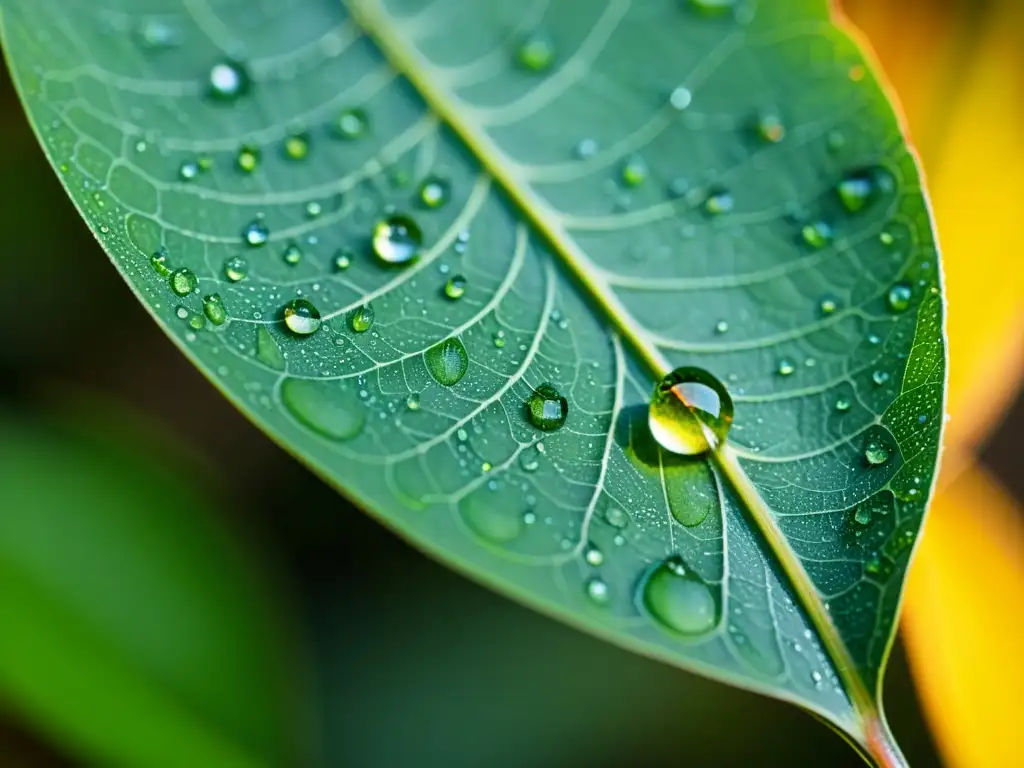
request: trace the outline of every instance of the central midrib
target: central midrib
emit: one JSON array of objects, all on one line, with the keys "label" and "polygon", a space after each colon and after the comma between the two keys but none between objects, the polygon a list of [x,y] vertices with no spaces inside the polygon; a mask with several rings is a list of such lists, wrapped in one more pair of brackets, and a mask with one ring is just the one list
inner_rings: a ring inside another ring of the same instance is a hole
[{"label": "central midrib", "polygon": [[[432,111],[459,136],[485,169],[514,201],[533,226],[541,233],[568,269],[656,379],[661,379],[674,368],[657,347],[638,330],[640,326],[600,275],[599,271],[562,226],[555,211],[510,171],[505,154],[480,127],[462,118],[457,99],[431,78],[432,64],[395,32],[390,19],[380,7],[379,0],[344,0],[356,22],[376,44],[393,67],[410,81]],[[736,453],[726,444],[713,453],[721,474],[726,477],[775,555],[829,654],[856,711],[867,726],[881,721],[878,709],[805,569],[776,523],[774,515],[740,464]]]}]

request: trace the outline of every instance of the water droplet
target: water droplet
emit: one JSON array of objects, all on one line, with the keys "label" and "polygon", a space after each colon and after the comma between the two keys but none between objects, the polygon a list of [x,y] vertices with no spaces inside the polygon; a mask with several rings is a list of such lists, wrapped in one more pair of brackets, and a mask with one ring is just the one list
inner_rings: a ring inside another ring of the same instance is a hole
[{"label": "water droplet", "polygon": [[504,331],[499,331],[493,335],[493,343],[496,348],[503,348],[505,345]]},{"label": "water droplet", "polygon": [[851,407],[851,401],[845,398],[838,398],[835,403],[835,410],[839,412],[845,412],[849,411]]},{"label": "water droplet", "polygon": [[169,277],[172,271],[168,264],[168,254],[166,248],[162,247],[153,254],[150,259],[151,265],[158,275],[162,277]]},{"label": "water droplet", "polygon": [[832,240],[832,229],[828,224],[822,221],[818,221],[811,224],[804,225],[801,230],[801,236],[804,242],[809,246],[816,249],[826,246]]},{"label": "water droplet", "polygon": [[891,311],[896,312],[904,312],[910,307],[912,296],[912,290],[910,285],[905,283],[897,283],[891,287],[887,295],[887,302]]},{"label": "water droplet", "polygon": [[626,161],[621,170],[621,178],[623,183],[628,187],[636,187],[643,183],[646,179],[648,174],[648,169],[642,158],[635,156]]},{"label": "water droplet", "polygon": [[692,92],[687,88],[683,86],[677,86],[671,93],[669,97],[669,105],[674,109],[678,111],[682,111],[686,109],[692,101]]},{"label": "water droplet", "polygon": [[[724,441],[732,422],[733,408],[731,399],[724,385],[715,377],[702,369],[684,366],[667,375],[655,388],[649,407],[648,423],[652,435],[664,449],[676,454],[689,455],[701,454]],[[709,446],[709,439],[715,444]]]},{"label": "water droplet", "polygon": [[716,333],[723,334],[727,332],[729,328],[728,322],[724,320],[719,320],[715,327]]},{"label": "water droplet", "polygon": [[428,370],[436,381],[444,386],[452,386],[461,380],[467,371],[469,363],[468,353],[460,339],[453,337],[447,339],[428,349],[424,354],[424,359]]},{"label": "water droplet", "polygon": [[607,604],[610,598],[610,591],[606,582],[599,578],[595,577],[586,582],[585,589],[587,596],[596,603],[602,605]]},{"label": "water droplet", "polygon": [[307,217],[311,219],[316,218],[322,214],[322,205],[316,201],[311,201],[306,204],[304,209]]},{"label": "water droplet", "polygon": [[421,397],[419,393],[411,393],[406,400],[406,406],[409,411],[418,411],[421,406]]},{"label": "water droplet", "polygon": [[890,232],[886,231],[882,231],[879,235],[879,239],[882,244],[888,246],[892,245],[895,241],[894,236]]},{"label": "water droplet", "polygon": [[596,141],[586,137],[578,142],[574,150],[575,155],[579,159],[586,159],[595,155],[598,150],[598,145]]},{"label": "water droplet", "polygon": [[348,324],[351,330],[356,333],[363,333],[369,330],[373,326],[375,314],[373,308],[369,303],[356,308],[350,311],[348,317]]},{"label": "water droplet", "polygon": [[308,379],[286,378],[281,386],[280,393],[281,401],[294,418],[307,428],[326,438],[337,441],[351,440],[360,434],[366,422],[366,409],[356,394],[338,382]]},{"label": "water droplet", "polygon": [[604,513],[604,517],[607,523],[613,527],[619,529],[625,528],[629,522],[629,517],[625,511],[618,507],[614,506],[609,506]]},{"label": "water droplet", "polygon": [[215,293],[203,297],[203,312],[213,325],[219,326],[226,322],[227,318],[227,311],[219,294]]},{"label": "water droplet", "polygon": [[541,72],[550,68],[553,63],[555,53],[553,43],[547,36],[540,33],[535,33],[522,40],[516,53],[516,59],[521,66],[528,70],[535,72]]},{"label": "water droplet", "polygon": [[864,457],[866,462],[872,466],[877,466],[885,463],[889,458],[889,451],[880,443],[873,441],[868,443],[864,450]]},{"label": "water droplet", "polygon": [[179,167],[179,178],[183,181],[189,181],[195,179],[198,175],[200,171],[199,165],[195,161],[187,160],[188,161],[183,161]]},{"label": "water droplet", "polygon": [[251,173],[258,167],[261,156],[261,151],[258,147],[251,145],[243,145],[239,150],[236,159],[236,164],[239,169],[246,173]]},{"label": "water droplet", "polygon": [[870,523],[871,519],[871,509],[865,505],[860,505],[855,509],[854,520],[861,525],[866,525]]},{"label": "water droplet", "polygon": [[590,545],[585,549],[584,558],[586,563],[594,567],[597,567],[603,564],[605,559],[603,554],[597,547]]},{"label": "water droplet", "polygon": [[137,31],[139,41],[143,47],[150,49],[164,49],[182,44],[183,35],[179,29],[166,21],[155,18],[145,19]]},{"label": "water droplet", "polygon": [[286,138],[284,144],[284,152],[287,158],[294,160],[300,160],[305,159],[308,154],[309,148],[309,138],[307,134],[292,134]]},{"label": "water droplet", "polygon": [[210,95],[216,99],[224,101],[233,101],[246,94],[250,88],[251,80],[246,68],[240,62],[225,60],[212,65],[208,75],[208,88]]},{"label": "water droplet", "polygon": [[704,209],[709,215],[716,216],[731,212],[734,206],[734,201],[731,193],[723,189],[717,189],[710,191],[704,202]]},{"label": "water droplet", "polygon": [[872,379],[875,384],[879,386],[884,384],[889,381],[890,377],[889,373],[882,370],[876,370],[872,375]]},{"label": "water droplet", "polygon": [[784,358],[779,361],[776,371],[779,376],[789,376],[795,372],[795,364],[789,359]]},{"label": "water droplet", "polygon": [[828,297],[821,300],[820,305],[820,311],[822,315],[830,315],[834,313],[838,307],[837,301],[834,298]]},{"label": "water droplet", "polygon": [[851,213],[859,212],[867,206],[875,190],[875,184],[872,177],[865,173],[856,173],[846,177],[836,186],[836,192],[845,210]]},{"label": "water droplet", "polygon": [[408,216],[398,214],[379,220],[374,226],[372,236],[372,242],[374,253],[385,263],[397,265],[409,263],[417,257],[422,243],[422,233],[417,223]]},{"label": "water droplet", "polygon": [[297,298],[287,302],[282,311],[282,317],[286,326],[293,334],[303,336],[309,335],[317,331],[321,325],[321,317],[320,313],[313,303],[306,299]]},{"label": "water droplet", "polygon": [[291,266],[294,266],[300,263],[302,259],[302,250],[294,243],[288,245],[283,252],[282,257],[285,263]]},{"label": "water droplet", "polygon": [[784,139],[786,132],[785,127],[779,115],[773,112],[766,112],[760,114],[757,119],[756,126],[756,131],[759,137],[763,140],[770,143],[779,143]]},{"label": "water droplet", "polygon": [[248,224],[242,231],[242,238],[250,247],[259,247],[265,245],[269,239],[269,230],[261,219],[256,219]]},{"label": "water droplet", "polygon": [[419,188],[419,198],[423,205],[431,209],[436,209],[441,207],[448,202],[450,195],[450,182],[436,176],[428,176],[421,184]]},{"label": "water droplet", "polygon": [[198,283],[198,279],[192,271],[186,268],[182,268],[172,272],[169,278],[169,286],[174,293],[179,296],[186,296],[196,289]]},{"label": "water droplet", "polygon": [[537,387],[528,398],[525,404],[527,416],[531,424],[539,429],[546,431],[553,431],[562,427],[566,420],[569,408],[567,400],[551,383],[544,383]]},{"label": "water droplet", "polygon": [[333,125],[334,133],[340,138],[348,140],[356,140],[361,138],[369,131],[369,120],[368,115],[362,108],[349,108],[342,111],[335,120]]},{"label": "water droplet", "polygon": [[466,280],[460,273],[449,278],[444,287],[444,293],[446,297],[452,300],[458,300],[465,294],[466,288]]},{"label": "water droplet", "polygon": [[718,622],[718,605],[710,587],[694,573],[688,571],[679,557],[672,557],[661,564],[650,573],[644,584],[642,594],[644,606],[655,620],[663,627],[673,632],[689,636],[702,635],[712,630]]},{"label": "water droplet", "polygon": [[248,275],[248,263],[243,257],[239,256],[229,258],[225,263],[223,269],[225,277],[230,281],[234,283],[245,279]]}]

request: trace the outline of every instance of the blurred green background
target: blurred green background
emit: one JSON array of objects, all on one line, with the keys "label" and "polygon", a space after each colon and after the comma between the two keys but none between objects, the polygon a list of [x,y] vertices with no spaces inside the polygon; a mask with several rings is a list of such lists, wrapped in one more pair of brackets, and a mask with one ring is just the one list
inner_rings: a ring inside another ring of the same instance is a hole
[{"label": "blurred green background", "polygon": [[[0,577],[0,766],[195,765],[181,757],[192,749],[220,765],[471,766],[826,765],[862,765],[839,736],[793,707],[725,687],[619,650],[515,605],[433,563],[363,515],[263,436],[228,404],[165,339],[118,276],[67,200],[27,126],[5,72],[0,71],[0,230],[4,233],[0,275]],[[886,681],[886,709],[897,737],[913,766],[941,765],[914,691],[901,645],[897,644]],[[982,451],[982,460],[1024,499],[1017,449],[1024,412],[1020,401]]]}]

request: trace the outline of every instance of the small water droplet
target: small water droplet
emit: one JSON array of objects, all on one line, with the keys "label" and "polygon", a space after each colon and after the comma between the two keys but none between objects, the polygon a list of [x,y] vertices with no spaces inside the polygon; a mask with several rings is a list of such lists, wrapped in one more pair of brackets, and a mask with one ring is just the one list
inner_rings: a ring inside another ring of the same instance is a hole
[{"label": "small water droplet", "polygon": [[704,202],[703,206],[706,213],[713,216],[721,215],[731,212],[734,206],[734,201],[731,193],[723,189],[716,189],[709,192]]},{"label": "small water droplet", "polygon": [[822,315],[830,315],[834,313],[838,307],[837,301],[833,298],[827,297],[822,299],[819,306]]},{"label": "small water droplet", "polygon": [[282,258],[286,264],[293,266],[298,265],[302,259],[302,251],[296,244],[292,243],[287,246],[282,254]]},{"label": "small water droplet", "polygon": [[535,32],[522,40],[516,52],[516,59],[520,66],[532,72],[541,72],[550,68],[553,64],[555,53],[554,46],[550,38],[540,32]]},{"label": "small water droplet", "polygon": [[213,325],[219,326],[226,322],[227,318],[227,311],[219,294],[215,293],[203,297],[203,312]]},{"label": "small water droplet", "polygon": [[311,219],[316,218],[322,214],[322,205],[316,201],[311,201],[306,204],[304,209],[307,217]]},{"label": "small water droplet", "polygon": [[440,208],[448,202],[450,195],[450,182],[437,176],[428,176],[421,184],[419,188],[419,199],[425,207],[432,209]]},{"label": "small water droplet", "polygon": [[594,602],[602,605],[607,604],[610,598],[610,591],[606,582],[599,578],[595,577],[590,579],[586,582],[585,589],[587,596]]},{"label": "small water droplet", "polygon": [[187,160],[182,162],[179,168],[179,178],[183,181],[189,181],[195,179],[198,175],[200,171],[198,163],[192,160]]},{"label": "small water droplet", "polygon": [[453,337],[445,340],[427,350],[424,354],[425,363],[428,370],[436,381],[443,386],[452,386],[461,380],[468,370],[469,358],[465,348],[460,339]]},{"label": "small water droplet", "polygon": [[258,167],[261,157],[261,151],[258,146],[250,145],[243,145],[239,150],[236,159],[236,164],[239,169],[246,173],[251,173]]},{"label": "small water droplet", "polygon": [[648,422],[651,433],[664,449],[676,454],[689,455],[702,454],[724,441],[732,422],[733,408],[731,398],[723,384],[714,376],[700,368],[682,367],[667,375],[655,388],[649,407]]},{"label": "small water droplet", "polygon": [[625,528],[629,522],[629,517],[625,511],[618,507],[614,506],[609,506],[604,513],[604,517],[607,523],[613,527],[619,529]]},{"label": "small water droplet", "polygon": [[878,386],[882,385],[889,381],[891,375],[887,372],[882,370],[876,370],[872,375],[872,379],[874,383]]},{"label": "small water droplet", "polygon": [[444,289],[444,293],[446,297],[452,300],[458,300],[465,294],[466,288],[466,280],[462,275],[458,274],[449,278],[445,284]]},{"label": "small water droplet", "polygon": [[846,177],[836,186],[836,192],[845,210],[851,213],[855,213],[864,209],[870,201],[875,189],[875,185],[871,175],[864,173],[856,173]]},{"label": "small water droplet", "polygon": [[242,237],[245,243],[252,247],[259,247],[265,245],[269,239],[269,230],[260,218],[248,223],[242,231]]},{"label": "small water droplet", "polygon": [[356,333],[363,333],[369,330],[372,326],[374,322],[375,313],[371,304],[366,304],[355,308],[350,311],[348,317],[348,324],[351,330]]},{"label": "small water droplet", "polygon": [[406,400],[406,406],[409,411],[418,411],[421,406],[421,397],[419,393],[411,393]]},{"label": "small water droplet", "polygon": [[782,141],[786,133],[785,127],[779,115],[773,112],[767,112],[759,114],[756,124],[756,131],[759,137],[763,140],[770,143],[778,143]]},{"label": "small water droplet", "polygon": [[192,271],[186,268],[182,268],[171,273],[169,277],[169,286],[174,293],[179,296],[186,296],[195,290],[198,284],[198,279]]},{"label": "small water droplet", "polygon": [[216,99],[224,101],[233,101],[246,94],[251,86],[251,79],[245,67],[240,62],[225,60],[212,65],[208,75],[208,93]]},{"label": "small water droplet", "polygon": [[689,106],[692,101],[692,92],[687,88],[683,86],[677,86],[671,93],[669,97],[669,105],[674,109],[678,111],[684,110]]},{"label": "small water droplet", "polygon": [[689,636],[702,635],[712,630],[718,622],[718,605],[710,587],[694,573],[688,571],[678,557],[671,557],[653,570],[646,579],[642,592],[643,604],[652,617],[663,627],[675,633]]},{"label": "small water droplet", "polygon": [[339,137],[348,140],[358,139],[365,135],[369,127],[368,113],[359,108],[350,108],[342,111],[334,122],[334,132]]},{"label": "small water droplet", "polygon": [[648,174],[648,170],[644,161],[639,156],[634,156],[626,161],[621,170],[621,178],[623,183],[628,187],[636,187],[643,183],[646,179]]},{"label": "small water droplet", "polygon": [[832,229],[828,224],[822,221],[818,221],[803,226],[801,230],[801,236],[804,242],[809,246],[816,249],[826,246],[832,240]]},{"label": "small water droplet", "polygon": [[715,327],[716,333],[723,334],[729,330],[729,326],[728,322],[724,320],[719,320]]},{"label": "small water droplet", "polygon": [[871,520],[871,509],[865,505],[860,505],[855,509],[854,518],[855,522],[861,525],[868,525]]},{"label": "small water droplet", "polygon": [[779,376],[789,376],[795,372],[795,364],[789,359],[784,358],[779,361],[776,371]]},{"label": "small water droplet", "polygon": [[553,384],[545,383],[537,387],[527,399],[525,404],[527,416],[532,425],[544,431],[552,431],[561,428],[566,420],[569,408],[567,399],[561,394]]},{"label": "small water droplet", "polygon": [[586,159],[595,155],[598,150],[598,145],[596,141],[590,138],[586,138],[579,141],[574,149],[574,153],[578,159]]},{"label": "small water droplet", "polygon": [[888,231],[882,231],[879,235],[879,240],[883,245],[890,246],[895,242],[894,236]]},{"label": "small water droplet", "polygon": [[248,263],[242,256],[235,256],[230,258],[225,262],[223,270],[225,276],[229,281],[234,283],[245,279],[248,275]]},{"label": "small water droplet", "polygon": [[154,18],[148,18],[140,25],[137,31],[140,44],[144,47],[153,50],[169,48],[182,44],[183,35],[177,27],[162,19]]},{"label": "small water droplet", "polygon": [[584,558],[586,563],[594,567],[597,567],[603,564],[605,559],[603,554],[596,546],[590,545],[585,549]]},{"label": "small water droplet", "polygon": [[305,159],[309,151],[309,138],[307,134],[300,133],[288,136],[285,140],[284,145],[284,153],[287,158],[293,160],[300,160]]},{"label": "small water droplet", "polygon": [[417,223],[407,215],[397,214],[378,221],[374,226],[372,236],[373,250],[379,259],[388,264],[397,265],[406,264],[417,258],[422,241],[422,233]]},{"label": "small water droplet", "polygon": [[158,275],[162,277],[169,277],[172,271],[168,263],[168,254],[166,248],[162,247],[153,253],[150,259],[151,265]]},{"label": "small water droplet", "polygon": [[850,410],[851,404],[850,400],[843,398],[838,398],[835,403],[835,410],[839,412],[846,412]]},{"label": "small water droplet", "polygon": [[493,343],[496,348],[503,348],[505,345],[504,331],[499,331],[493,335]]},{"label": "small water droplet", "polygon": [[346,270],[350,267],[352,258],[354,254],[348,249],[343,248],[335,252],[332,263],[335,270],[338,271],[342,271]]},{"label": "small water droplet", "polygon": [[906,283],[897,283],[891,287],[887,295],[887,303],[890,310],[897,313],[906,311],[910,307],[912,296],[912,289],[910,285]]},{"label": "small water droplet", "polygon": [[868,443],[864,450],[864,457],[866,462],[872,466],[877,466],[885,463],[889,458],[889,451],[881,444],[875,441]]}]

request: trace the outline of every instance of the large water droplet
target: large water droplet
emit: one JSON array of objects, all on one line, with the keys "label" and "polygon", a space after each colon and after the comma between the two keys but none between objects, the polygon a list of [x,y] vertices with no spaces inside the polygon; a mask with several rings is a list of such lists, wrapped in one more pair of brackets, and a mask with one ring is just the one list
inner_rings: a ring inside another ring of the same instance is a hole
[{"label": "large water droplet", "polygon": [[192,271],[186,268],[182,268],[172,272],[169,278],[169,286],[174,293],[179,296],[187,296],[195,290],[198,284],[198,279]]},{"label": "large water droplet", "polygon": [[450,183],[446,180],[440,178],[436,176],[431,176],[423,180],[419,188],[419,198],[423,205],[431,209],[436,209],[442,207],[448,200],[450,196]]},{"label": "large water droplet", "polygon": [[867,444],[864,450],[864,458],[868,465],[873,466],[877,466],[885,463],[889,458],[889,452],[887,448],[879,442],[872,441]]},{"label": "large water droplet", "polygon": [[317,331],[321,325],[321,316],[319,311],[312,302],[303,298],[296,298],[288,302],[282,310],[282,317],[286,326],[293,334],[303,336],[309,335]]},{"label": "large water droplet", "polygon": [[337,382],[307,379],[287,378],[281,386],[280,395],[281,401],[296,420],[318,434],[331,440],[342,441],[353,439],[362,431],[366,421],[366,409],[356,394]]},{"label": "large water droplet", "polygon": [[906,283],[897,283],[891,287],[887,295],[887,303],[891,311],[896,312],[904,312],[910,307],[912,296],[912,290],[910,285]]},{"label": "large water droplet", "polygon": [[369,330],[373,326],[375,315],[372,305],[366,304],[351,310],[348,316],[348,324],[351,330],[356,333],[363,333]]},{"label": "large water droplet", "polygon": [[568,412],[568,401],[551,383],[544,383],[537,387],[526,401],[525,405],[528,418],[531,424],[539,429],[546,431],[555,431],[565,424]]},{"label": "large water droplet", "polygon": [[227,318],[227,311],[219,294],[215,293],[203,297],[203,312],[213,325],[219,326],[226,322]]},{"label": "large water droplet", "polygon": [[372,243],[374,252],[383,262],[396,265],[409,263],[418,256],[420,247],[422,243],[422,233],[417,223],[410,217],[401,214],[397,214],[380,220],[374,226],[372,236]]},{"label": "large water droplet", "polygon": [[251,79],[246,69],[241,63],[227,60],[214,64],[208,75],[208,90],[211,96],[219,100],[228,101],[233,101],[247,93],[251,84]]},{"label": "large water droplet", "polygon": [[513,508],[508,501],[500,498],[493,492],[479,488],[461,500],[458,505],[458,510],[465,524],[475,533],[482,538],[493,543],[502,544],[513,541],[522,535],[525,525],[521,508]]},{"label": "large water droplet", "polygon": [[672,557],[662,563],[649,574],[643,587],[642,597],[645,608],[660,625],[673,632],[688,636],[702,635],[712,630],[718,622],[718,605],[712,590],[699,576],[687,570],[681,559]]},{"label": "large water droplet", "polygon": [[462,379],[468,369],[469,359],[467,351],[460,339],[453,337],[445,340],[427,350],[424,354],[424,358],[427,369],[436,381],[444,386],[452,386]]},{"label": "large water droplet", "polygon": [[682,367],[667,375],[655,388],[649,407],[648,422],[651,433],[664,449],[676,454],[689,455],[702,454],[724,441],[732,422],[733,408],[731,398],[723,384],[714,376],[700,368]]}]

